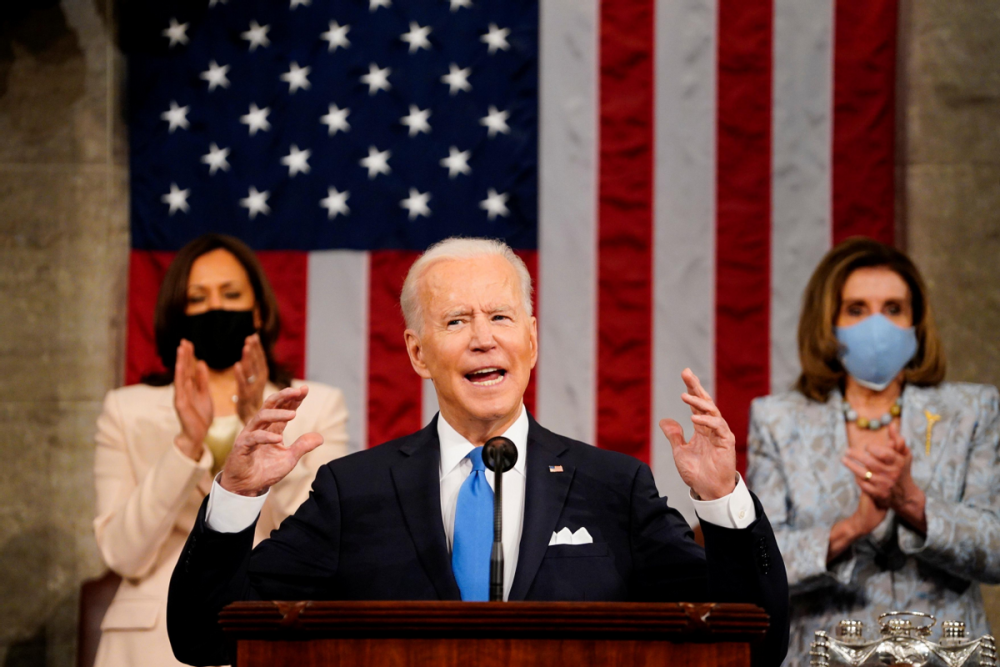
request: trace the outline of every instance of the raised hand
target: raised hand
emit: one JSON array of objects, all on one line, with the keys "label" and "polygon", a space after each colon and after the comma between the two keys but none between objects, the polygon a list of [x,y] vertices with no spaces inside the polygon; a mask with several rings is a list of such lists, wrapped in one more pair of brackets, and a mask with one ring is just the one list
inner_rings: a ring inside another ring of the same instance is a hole
[{"label": "raised hand", "polygon": [[736,485],[736,465],[735,438],[710,395],[705,391],[696,375],[688,368],[681,374],[688,391],[680,396],[691,408],[694,432],[690,441],[685,442],[683,429],[677,421],[670,419],[662,419],[658,424],[671,444],[676,467],[683,481],[703,500],[713,500],[732,493]]},{"label": "raised hand", "polygon": [[234,365],[234,372],[237,383],[237,414],[245,425],[262,407],[265,388],[269,378],[267,360],[258,333],[246,338],[242,354],[242,359]]},{"label": "raised hand", "polygon": [[181,433],[176,436],[175,443],[184,454],[197,461],[203,454],[205,437],[212,422],[214,409],[209,388],[208,368],[204,362],[195,359],[193,343],[182,339],[177,349],[174,378],[174,407],[181,425]]},{"label": "raised hand", "polygon": [[308,393],[308,386],[287,388],[267,398],[259,412],[250,418],[237,438],[223,468],[219,482],[222,487],[233,493],[248,496],[260,496],[290,472],[302,456],[322,444],[324,438],[318,433],[306,433],[289,446],[284,445],[283,433],[288,423],[295,417],[296,411]]}]

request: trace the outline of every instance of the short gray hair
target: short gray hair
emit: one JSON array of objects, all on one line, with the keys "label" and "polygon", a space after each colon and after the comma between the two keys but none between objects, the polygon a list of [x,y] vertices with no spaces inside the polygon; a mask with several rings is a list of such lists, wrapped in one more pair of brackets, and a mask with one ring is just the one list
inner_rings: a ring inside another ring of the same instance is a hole
[{"label": "short gray hair", "polygon": [[407,328],[421,331],[423,315],[418,293],[418,283],[425,272],[434,264],[441,261],[468,259],[480,257],[497,256],[502,257],[510,263],[518,276],[522,303],[528,315],[533,315],[532,294],[533,290],[531,277],[525,264],[506,243],[497,239],[479,238],[451,237],[438,242],[427,249],[411,266],[405,279],[400,296],[400,303]]}]

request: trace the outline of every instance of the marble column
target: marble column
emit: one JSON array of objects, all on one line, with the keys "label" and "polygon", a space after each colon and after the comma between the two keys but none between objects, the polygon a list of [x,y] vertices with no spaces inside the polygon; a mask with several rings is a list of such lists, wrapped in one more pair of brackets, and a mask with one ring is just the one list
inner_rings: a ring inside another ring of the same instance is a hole
[{"label": "marble column", "polygon": [[[1000,386],[1000,244],[1000,10],[995,2],[954,2],[947,0],[903,0],[901,7],[899,138],[900,201],[908,251],[923,271],[932,295],[932,304],[947,352],[949,380],[987,383]],[[983,586],[994,634],[1000,630],[1000,587]]]},{"label": "marble column", "polygon": [[0,665],[72,665],[75,661],[77,593],[81,581],[102,571],[92,534],[93,502],[93,429],[104,393],[121,381],[128,246],[127,207],[127,153],[119,108],[122,62],[116,47],[112,0],[42,0],[8,3],[0,16],[0,292],[4,303],[0,317],[0,541]]}]

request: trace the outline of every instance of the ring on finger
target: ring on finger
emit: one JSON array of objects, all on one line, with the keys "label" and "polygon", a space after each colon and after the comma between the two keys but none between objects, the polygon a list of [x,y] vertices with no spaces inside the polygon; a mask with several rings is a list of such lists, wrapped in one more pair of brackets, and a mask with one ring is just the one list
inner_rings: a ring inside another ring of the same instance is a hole
[{"label": "ring on finger", "polygon": [[254,383],[256,379],[255,375],[249,375],[247,378],[247,382],[250,384],[252,384]]},{"label": "ring on finger", "polygon": [[873,476],[873,472],[871,470],[867,470],[864,476],[865,481],[869,481],[871,480]]}]

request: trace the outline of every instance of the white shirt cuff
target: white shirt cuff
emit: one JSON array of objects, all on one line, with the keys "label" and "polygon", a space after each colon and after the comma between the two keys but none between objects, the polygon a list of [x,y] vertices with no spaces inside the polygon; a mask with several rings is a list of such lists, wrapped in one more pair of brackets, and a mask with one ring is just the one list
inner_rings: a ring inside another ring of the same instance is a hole
[{"label": "white shirt cuff", "polygon": [[217,475],[213,482],[206,511],[206,524],[209,529],[221,533],[238,533],[249,527],[255,522],[270,491],[256,497],[243,496],[228,491],[220,486]]},{"label": "white shirt cuff", "polygon": [[747,527],[757,519],[752,498],[741,476],[737,473],[737,483],[733,493],[718,499],[706,501],[696,499],[692,490],[689,492],[697,515],[700,521],[704,521],[722,527],[739,529]]}]

